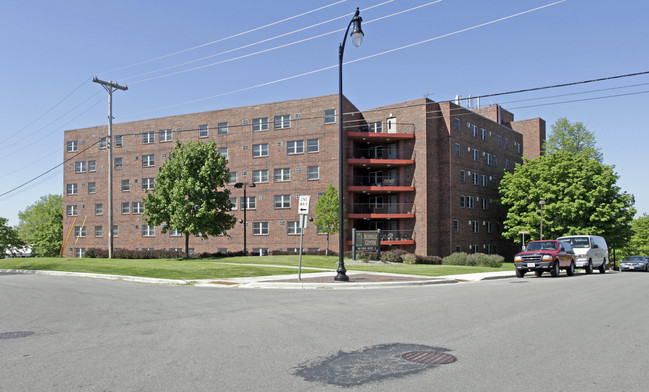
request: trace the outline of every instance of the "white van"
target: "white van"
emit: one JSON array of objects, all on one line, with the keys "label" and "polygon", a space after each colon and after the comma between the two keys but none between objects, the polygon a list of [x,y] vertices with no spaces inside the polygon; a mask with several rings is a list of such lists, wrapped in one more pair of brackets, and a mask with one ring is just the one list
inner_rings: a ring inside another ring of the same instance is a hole
[{"label": "white van", "polygon": [[599,236],[583,235],[575,235],[573,236],[567,236],[559,238],[556,240],[570,243],[577,257],[576,264],[576,268],[584,268],[587,274],[591,274],[594,268],[598,268],[600,273],[605,273],[609,257],[608,248],[606,242],[603,237]]}]

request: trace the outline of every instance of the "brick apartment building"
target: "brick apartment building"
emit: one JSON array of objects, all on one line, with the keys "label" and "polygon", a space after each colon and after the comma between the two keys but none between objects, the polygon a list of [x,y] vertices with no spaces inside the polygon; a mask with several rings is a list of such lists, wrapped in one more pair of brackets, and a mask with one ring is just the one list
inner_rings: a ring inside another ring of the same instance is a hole
[{"label": "brick apartment building", "polygon": [[[344,102],[346,210],[348,250],[351,245],[351,229],[381,229],[383,249],[398,247],[417,254],[445,256],[455,251],[512,254],[514,245],[500,236],[505,213],[498,207],[498,182],[504,170],[512,171],[516,164],[522,163],[522,153],[531,158],[540,154],[545,135],[545,122],[540,118],[514,122],[514,115],[497,105],[471,110],[450,102],[438,103],[425,98],[360,112],[349,100]],[[142,223],[142,201],[147,191],[155,186],[156,173],[178,140],[215,140],[221,154],[227,157],[232,177],[228,186],[237,219],[242,220],[243,189],[233,187],[236,182],[255,183],[247,188],[247,248],[256,254],[276,250],[295,251],[299,248],[298,195],[312,195],[309,217],[315,214],[315,203],[330,183],[338,187],[338,95],[325,96],[144,120],[113,125],[113,165],[114,248],[182,250],[185,241],[180,233],[161,234],[161,227],[150,227]],[[65,131],[64,209],[64,237],[72,226],[74,232],[63,251],[66,257],[81,256],[87,248],[108,248],[108,175],[107,126]],[[243,250],[244,227],[239,221],[227,236],[189,239],[194,253]],[[311,222],[304,231],[304,249],[326,249],[326,238]],[[338,252],[337,236],[331,236],[329,248]]]}]

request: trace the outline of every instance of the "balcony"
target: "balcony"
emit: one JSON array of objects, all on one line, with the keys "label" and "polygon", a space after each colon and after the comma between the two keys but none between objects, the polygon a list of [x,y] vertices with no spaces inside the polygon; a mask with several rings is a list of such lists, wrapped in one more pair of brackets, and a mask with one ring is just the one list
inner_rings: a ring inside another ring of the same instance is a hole
[{"label": "balcony", "polygon": [[388,193],[395,192],[413,192],[415,189],[412,177],[397,177],[399,178],[386,177],[374,174],[375,175],[355,176],[351,177],[347,189],[348,191],[365,193],[370,192],[384,192]]},{"label": "balcony", "polygon": [[408,165],[413,165],[415,162],[414,150],[412,148],[402,149],[397,149],[395,145],[388,145],[384,146],[378,146],[358,148],[358,147],[348,150],[347,164],[365,167],[382,167],[387,168]]},{"label": "balcony", "polygon": [[415,218],[414,203],[390,203],[370,202],[368,203],[355,203],[352,205],[351,212],[346,215],[348,219],[390,219],[411,218]]}]

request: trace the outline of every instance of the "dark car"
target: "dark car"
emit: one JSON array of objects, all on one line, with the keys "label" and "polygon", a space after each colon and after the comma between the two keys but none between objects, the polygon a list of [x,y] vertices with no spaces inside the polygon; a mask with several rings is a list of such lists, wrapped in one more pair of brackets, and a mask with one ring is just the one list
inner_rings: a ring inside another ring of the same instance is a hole
[{"label": "dark car", "polygon": [[645,256],[626,256],[620,263],[620,271],[630,271],[637,270],[649,272],[649,257]]},{"label": "dark car", "polygon": [[570,243],[554,240],[529,241],[525,251],[517,254],[514,258],[517,277],[523,278],[526,272],[530,271],[534,271],[537,277],[540,277],[544,271],[549,271],[553,277],[559,276],[561,269],[565,269],[568,276],[574,275],[575,267],[575,254]]}]

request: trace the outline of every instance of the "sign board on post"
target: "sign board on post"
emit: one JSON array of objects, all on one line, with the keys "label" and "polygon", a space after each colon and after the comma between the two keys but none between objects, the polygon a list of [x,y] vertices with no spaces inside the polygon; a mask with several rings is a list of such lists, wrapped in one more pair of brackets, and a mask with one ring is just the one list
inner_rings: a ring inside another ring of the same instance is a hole
[{"label": "sign board on post", "polygon": [[356,230],[356,249],[360,251],[377,251],[379,246],[379,234],[377,230],[369,231],[362,231]]},{"label": "sign board on post", "polygon": [[298,276],[298,280],[301,280],[301,264],[302,258],[303,242],[304,230],[306,227],[307,217],[309,210],[310,195],[300,195],[299,198],[298,208],[298,212],[300,219],[299,223],[300,231],[300,246],[299,253]]},{"label": "sign board on post", "polygon": [[298,212],[299,215],[304,215],[308,214],[309,210],[310,196],[308,195],[300,195],[299,197]]}]

